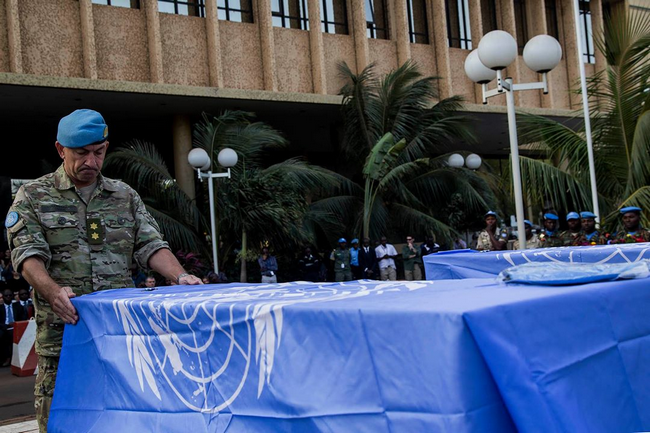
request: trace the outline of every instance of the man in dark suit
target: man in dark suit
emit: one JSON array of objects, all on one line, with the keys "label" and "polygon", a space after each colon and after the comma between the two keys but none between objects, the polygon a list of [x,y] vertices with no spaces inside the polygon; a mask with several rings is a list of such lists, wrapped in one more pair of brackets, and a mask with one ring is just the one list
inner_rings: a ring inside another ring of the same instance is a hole
[{"label": "man in dark suit", "polygon": [[378,266],[377,259],[374,247],[370,246],[370,239],[366,237],[363,240],[363,244],[359,251],[358,255],[359,267],[362,271],[362,279],[377,279],[378,273]]},{"label": "man in dark suit", "polygon": [[9,289],[5,289],[3,293],[3,298],[4,304],[0,310],[0,358],[3,367],[10,365],[13,346],[13,325],[15,321],[27,320],[27,313],[23,306],[18,302],[14,302],[14,295],[13,291]]}]

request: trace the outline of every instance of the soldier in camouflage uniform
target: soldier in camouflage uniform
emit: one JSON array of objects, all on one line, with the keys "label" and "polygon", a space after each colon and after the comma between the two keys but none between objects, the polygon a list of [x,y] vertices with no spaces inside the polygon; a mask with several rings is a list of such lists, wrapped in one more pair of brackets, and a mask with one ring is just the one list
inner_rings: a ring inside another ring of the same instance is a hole
[{"label": "soldier in camouflage uniform", "polygon": [[332,251],[330,258],[334,262],[335,282],[352,281],[351,262],[351,256],[350,251],[347,247],[347,242],[345,238],[340,238],[338,242],[339,244],[339,248]]},{"label": "soldier in camouflage uniform", "polygon": [[568,226],[568,230],[563,231],[559,236],[563,246],[572,246],[581,233],[581,222],[580,215],[576,212],[569,212],[566,217],[567,224]]},{"label": "soldier in camouflage uniform", "polygon": [[597,230],[595,221],[596,217],[594,213],[586,211],[587,212],[581,212],[581,225],[582,229],[572,245],[575,246],[603,245],[607,244],[607,238]]},{"label": "soldier in camouflage uniform", "polygon": [[65,323],[75,325],[78,319],[77,312],[69,299],[99,290],[132,287],[130,266],[134,260],[142,269],[152,269],[181,284],[202,284],[199,279],[185,272],[163,240],[155,220],[151,217],[137,193],[126,184],[103,177],[100,172],[108,144],[108,129],[100,114],[91,110],[78,110],[60,120],[56,146],[63,163],[56,171],[24,185],[18,192],[5,222],[14,266],[35,289],[34,298],[37,326],[36,351],[39,356],[35,393],[35,407],[40,431],[46,433],[50,407],[53,395]]},{"label": "soldier in camouflage uniform", "polygon": [[545,213],[544,216],[544,228],[539,236],[540,242],[540,248],[555,247],[562,246],[562,241],[559,236],[557,228],[558,220],[559,220],[558,216],[552,213]]},{"label": "soldier in camouflage uniform", "polygon": [[489,251],[502,250],[506,248],[506,245],[508,236],[507,232],[499,232],[497,225],[497,214],[493,211],[488,211],[484,216],[486,227],[484,230],[479,233],[476,249],[480,251]]},{"label": "soldier in camouflage uniform", "polygon": [[642,210],[640,207],[630,206],[620,209],[623,226],[623,229],[618,232],[612,242],[613,243],[633,243],[650,242],[650,231],[642,227],[640,218]]}]

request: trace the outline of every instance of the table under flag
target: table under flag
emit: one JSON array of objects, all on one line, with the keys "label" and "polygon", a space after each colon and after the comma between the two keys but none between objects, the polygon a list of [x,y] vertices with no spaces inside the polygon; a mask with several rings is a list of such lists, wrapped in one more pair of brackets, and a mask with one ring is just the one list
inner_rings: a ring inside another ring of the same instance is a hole
[{"label": "table under flag", "polygon": [[101,292],[72,299],[80,317],[78,325],[66,327],[49,428],[50,432],[422,432],[622,432],[650,430],[650,280],[642,279],[559,287],[508,285],[483,278],[450,281],[313,283],[300,282],[264,285],[242,284],[164,287],[154,291],[124,289]]}]

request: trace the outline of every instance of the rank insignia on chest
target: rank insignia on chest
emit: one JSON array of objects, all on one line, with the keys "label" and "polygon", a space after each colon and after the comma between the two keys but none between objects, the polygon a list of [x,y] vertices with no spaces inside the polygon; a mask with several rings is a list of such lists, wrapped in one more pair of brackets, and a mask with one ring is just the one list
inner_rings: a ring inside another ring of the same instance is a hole
[{"label": "rank insignia on chest", "polygon": [[88,218],[86,226],[87,230],[87,236],[89,245],[99,245],[103,244],[104,238],[104,229],[101,223],[101,218]]}]

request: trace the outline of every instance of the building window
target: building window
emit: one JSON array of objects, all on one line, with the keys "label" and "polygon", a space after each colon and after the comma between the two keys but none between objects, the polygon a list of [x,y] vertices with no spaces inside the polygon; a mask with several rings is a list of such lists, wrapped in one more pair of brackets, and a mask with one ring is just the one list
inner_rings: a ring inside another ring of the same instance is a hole
[{"label": "building window", "polygon": [[307,3],[307,0],[272,0],[272,20],[273,26],[287,28],[306,30],[309,30]]},{"label": "building window", "polygon": [[547,34],[559,40],[559,33],[557,15],[556,4],[556,0],[545,0],[546,23],[547,27]]},{"label": "building window", "polygon": [[348,34],[347,11],[346,0],[321,0],[321,20],[322,32],[336,34]]},{"label": "building window", "polygon": [[496,4],[496,0],[481,0],[481,18],[482,22],[483,32],[485,34],[498,29],[497,19]]},{"label": "building window", "polygon": [[447,29],[448,37],[448,43],[449,47],[471,50],[472,46],[470,24],[468,0],[445,0],[446,8]]},{"label": "building window", "polygon": [[528,40],[527,27],[525,0],[513,0],[514,7],[516,34],[517,43],[520,55],[523,54],[523,50],[525,45]]},{"label": "building window", "polygon": [[582,45],[583,61],[587,63],[595,64],[595,55],[593,39],[590,5],[589,0],[579,0],[580,16],[580,28],[582,36]]},{"label": "building window", "polygon": [[411,43],[429,44],[427,12],[425,0],[407,0],[407,9],[409,29],[409,37]]},{"label": "building window", "polygon": [[188,0],[184,1],[178,0],[158,0],[159,12],[200,17],[205,17],[205,11],[204,0]]},{"label": "building window", "polygon": [[97,4],[104,5],[121,7],[138,9],[140,7],[139,0],[92,0],[92,3]]},{"label": "building window", "polygon": [[251,0],[217,0],[218,18],[222,20],[247,23],[254,23],[253,18]]},{"label": "building window", "polygon": [[388,30],[388,19],[387,15],[388,11],[386,1],[384,0],[365,0],[365,4],[367,28],[367,37],[377,39],[389,39]]}]

